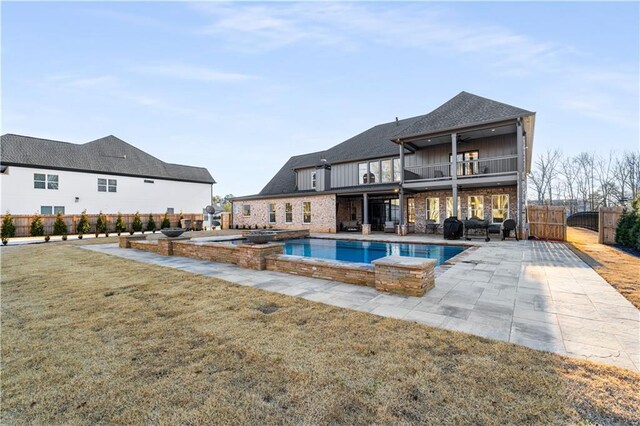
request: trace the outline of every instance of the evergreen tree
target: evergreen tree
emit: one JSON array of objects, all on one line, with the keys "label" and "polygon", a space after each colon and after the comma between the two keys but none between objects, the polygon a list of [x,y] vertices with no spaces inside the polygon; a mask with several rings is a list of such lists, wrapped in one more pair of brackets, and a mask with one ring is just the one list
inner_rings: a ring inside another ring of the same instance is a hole
[{"label": "evergreen tree", "polygon": [[156,228],[156,225],[152,215],[150,212],[147,224],[146,230],[149,231],[155,232]]},{"label": "evergreen tree", "polygon": [[62,213],[59,211],[56,216],[56,219],[54,223],[53,230],[53,235],[66,235],[68,231],[66,223],[64,221]]},{"label": "evergreen tree", "polygon": [[8,211],[2,221],[2,227],[0,231],[0,235],[2,239],[10,238],[15,237],[15,226],[13,222],[13,217]]},{"label": "evergreen tree", "polygon": [[32,236],[43,236],[44,234],[44,228],[41,219],[40,215],[36,214],[33,218],[31,223],[30,234]]},{"label": "evergreen tree", "polygon": [[132,223],[132,229],[134,232],[138,232],[142,231],[143,225],[139,212],[136,212]]},{"label": "evergreen tree", "polygon": [[171,226],[169,218],[167,213],[165,213],[161,223],[161,229],[170,228]]},{"label": "evergreen tree", "polygon": [[106,233],[107,231],[107,224],[106,219],[102,212],[103,211],[100,211],[96,222],[96,236],[100,233]]},{"label": "evergreen tree", "polygon": [[81,214],[80,218],[77,224],[76,225],[76,232],[81,235],[89,232],[90,230],[90,223],[85,209]]},{"label": "evergreen tree", "polygon": [[118,234],[118,235],[126,230],[126,225],[125,225],[123,220],[122,215],[119,211],[118,213],[115,225],[115,229]]}]

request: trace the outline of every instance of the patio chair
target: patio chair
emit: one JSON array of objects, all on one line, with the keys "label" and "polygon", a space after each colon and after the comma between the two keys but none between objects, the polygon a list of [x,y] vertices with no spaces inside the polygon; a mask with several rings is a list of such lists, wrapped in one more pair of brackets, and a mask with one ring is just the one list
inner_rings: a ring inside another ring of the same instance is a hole
[{"label": "patio chair", "polygon": [[501,227],[502,229],[502,240],[505,240],[505,238],[509,238],[510,236],[511,231],[514,231],[514,236],[517,242],[518,240],[519,242],[518,236],[516,230],[516,222],[512,219],[508,219],[503,222]]},{"label": "patio chair", "polygon": [[437,231],[439,227],[439,223],[436,222],[432,220],[427,220],[426,225],[425,233],[431,231],[432,234],[435,234]]},{"label": "patio chair", "polygon": [[387,221],[385,222],[384,231],[386,233],[395,233],[396,231],[396,225],[395,221]]}]

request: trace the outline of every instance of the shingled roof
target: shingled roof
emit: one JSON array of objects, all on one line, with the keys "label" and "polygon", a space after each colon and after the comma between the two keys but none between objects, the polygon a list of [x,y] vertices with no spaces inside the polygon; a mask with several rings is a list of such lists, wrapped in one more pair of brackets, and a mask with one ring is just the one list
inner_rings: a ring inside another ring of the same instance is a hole
[{"label": "shingled roof", "polygon": [[269,195],[286,194],[296,192],[295,169],[313,166],[320,164],[321,159],[326,159],[329,164],[368,158],[375,158],[398,155],[398,146],[390,142],[390,139],[405,127],[414,123],[423,116],[418,116],[393,122],[377,125],[327,150],[310,153],[291,157],[262,190],[258,195]]},{"label": "shingled roof", "polygon": [[262,190],[258,195],[263,196],[302,193],[296,190],[295,169],[319,165],[322,158],[331,164],[398,155],[398,146],[390,141],[420,135],[424,135],[513,119],[535,114],[529,111],[485,98],[463,91],[439,107],[427,114],[377,125],[327,150],[291,157]]},{"label": "shingled roof", "polygon": [[10,165],[120,175],[213,184],[215,181],[206,168],[166,163],[112,135],[82,144],[78,144],[11,134],[6,134],[1,136],[0,145],[0,163],[4,165]]},{"label": "shingled roof", "polygon": [[495,101],[463,91],[459,94],[431,112],[423,116],[413,124],[404,128],[401,132],[395,135],[395,138],[403,139],[408,137],[431,134],[473,126],[485,124],[528,116],[535,113],[516,107]]}]

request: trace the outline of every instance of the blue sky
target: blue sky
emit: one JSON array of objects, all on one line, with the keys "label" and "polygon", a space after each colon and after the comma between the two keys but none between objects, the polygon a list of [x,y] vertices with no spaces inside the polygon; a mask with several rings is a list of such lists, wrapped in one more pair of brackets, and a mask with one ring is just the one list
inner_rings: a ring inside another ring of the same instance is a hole
[{"label": "blue sky", "polygon": [[639,149],[639,3],[152,3],[2,3],[2,133],[15,133],[81,143],[113,134],[163,160],[207,167],[218,182],[216,193],[242,195],[258,192],[291,155],[325,149],[374,125],[430,111],[463,90],[537,112],[534,152],[557,147],[570,154],[584,150],[602,152]]}]

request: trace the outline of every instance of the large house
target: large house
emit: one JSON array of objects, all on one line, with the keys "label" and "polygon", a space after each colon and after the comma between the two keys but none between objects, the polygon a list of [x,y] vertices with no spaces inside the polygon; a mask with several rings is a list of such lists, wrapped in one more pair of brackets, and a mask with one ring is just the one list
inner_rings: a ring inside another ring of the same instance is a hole
[{"label": "large house", "polygon": [[259,194],[235,198],[233,202],[233,224],[237,226],[291,228],[304,227],[316,232],[335,232],[343,230],[382,230],[391,224],[400,230],[424,232],[448,217],[488,219],[496,225],[512,217],[522,232],[526,194],[526,178],[531,166],[535,113],[465,92],[462,92],[428,114],[377,125],[327,150],[291,157],[262,190]]},{"label": "large house", "polygon": [[57,214],[77,214],[86,209],[88,213],[113,213],[117,212],[128,213],[164,213],[199,213],[211,202],[214,180],[206,168],[166,163],[114,136],[108,136],[83,144],[76,144],[5,133],[0,140],[0,208],[3,213],[8,211],[13,214]]}]

